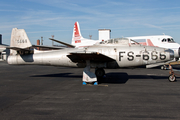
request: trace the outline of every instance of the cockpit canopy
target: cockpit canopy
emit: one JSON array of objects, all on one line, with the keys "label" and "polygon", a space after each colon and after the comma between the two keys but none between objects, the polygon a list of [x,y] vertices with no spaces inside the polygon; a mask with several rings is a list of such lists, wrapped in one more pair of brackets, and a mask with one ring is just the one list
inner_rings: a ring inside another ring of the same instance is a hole
[{"label": "cockpit canopy", "polygon": [[163,42],[175,43],[176,42],[172,39],[174,38],[166,38],[162,39],[162,43]]},{"label": "cockpit canopy", "polygon": [[129,45],[129,39],[127,38],[114,38],[116,39],[112,39],[100,42],[99,44],[112,44],[125,45]]}]

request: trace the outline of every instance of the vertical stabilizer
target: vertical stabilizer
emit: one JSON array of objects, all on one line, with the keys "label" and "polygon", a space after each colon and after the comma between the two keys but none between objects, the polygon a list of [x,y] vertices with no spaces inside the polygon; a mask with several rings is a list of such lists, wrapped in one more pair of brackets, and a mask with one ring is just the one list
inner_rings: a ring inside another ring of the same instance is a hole
[{"label": "vertical stabilizer", "polygon": [[77,43],[81,43],[81,41],[83,38],[80,31],[79,23],[77,22],[75,22],[73,31],[72,42],[71,44],[75,45],[73,44]]},{"label": "vertical stabilizer", "polygon": [[[11,36],[11,40],[10,47],[23,48],[31,47],[32,46],[26,33],[24,29],[20,29],[14,28],[12,30]],[[11,50],[11,53],[16,53],[16,51],[15,50]]]}]

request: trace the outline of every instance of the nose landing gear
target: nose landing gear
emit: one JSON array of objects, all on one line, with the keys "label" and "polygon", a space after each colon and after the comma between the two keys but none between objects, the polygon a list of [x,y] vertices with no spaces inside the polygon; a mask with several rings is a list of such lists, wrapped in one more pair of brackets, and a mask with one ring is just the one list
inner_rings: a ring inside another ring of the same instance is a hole
[{"label": "nose landing gear", "polygon": [[175,82],[176,80],[176,76],[174,74],[170,74],[168,79],[169,79],[170,82]]},{"label": "nose landing gear", "polygon": [[170,68],[169,74],[170,74],[168,78],[170,82],[175,82],[176,81],[176,77],[171,65],[170,63],[169,65],[169,70]]}]

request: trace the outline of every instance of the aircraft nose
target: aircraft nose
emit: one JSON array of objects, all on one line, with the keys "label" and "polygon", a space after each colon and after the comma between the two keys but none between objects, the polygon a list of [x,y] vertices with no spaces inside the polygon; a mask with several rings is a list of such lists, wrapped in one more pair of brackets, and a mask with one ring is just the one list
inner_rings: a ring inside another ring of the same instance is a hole
[{"label": "aircraft nose", "polygon": [[[173,60],[174,58],[174,51],[170,49],[166,49],[165,52],[168,52],[170,56],[170,60]],[[180,50],[180,49],[179,48],[179,50]]]},{"label": "aircraft nose", "polygon": [[179,58],[180,56],[180,46],[178,50]]}]

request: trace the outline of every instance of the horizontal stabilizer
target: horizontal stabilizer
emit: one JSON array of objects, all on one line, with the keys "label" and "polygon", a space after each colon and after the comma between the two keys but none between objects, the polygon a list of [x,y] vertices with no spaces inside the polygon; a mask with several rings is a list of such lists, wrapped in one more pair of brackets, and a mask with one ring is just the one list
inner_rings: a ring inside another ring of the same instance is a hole
[{"label": "horizontal stabilizer", "polygon": [[71,48],[75,48],[75,46],[61,41],[55,39],[49,38],[51,40],[59,43],[67,46]]},{"label": "horizontal stabilizer", "polygon": [[34,50],[29,48],[28,46],[28,48],[24,48],[14,47],[5,47],[12,50],[14,50],[18,53],[16,54],[20,54],[21,55],[34,53]]},{"label": "horizontal stabilizer", "polygon": [[95,62],[108,62],[115,61],[115,60],[109,57],[104,55],[97,52],[86,52],[82,51],[84,52],[69,53],[71,54],[66,56],[69,58],[74,62],[86,62],[84,61],[89,60]]},{"label": "horizontal stabilizer", "polygon": [[6,47],[6,48],[18,51],[33,51],[28,48],[25,48],[13,47]]}]

